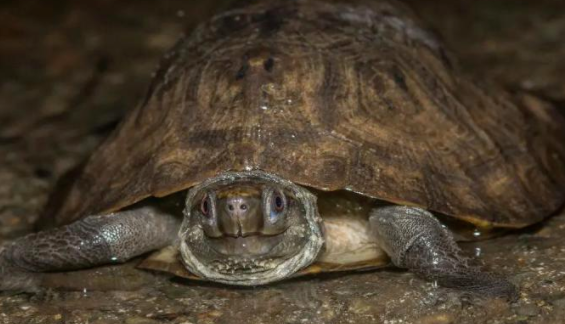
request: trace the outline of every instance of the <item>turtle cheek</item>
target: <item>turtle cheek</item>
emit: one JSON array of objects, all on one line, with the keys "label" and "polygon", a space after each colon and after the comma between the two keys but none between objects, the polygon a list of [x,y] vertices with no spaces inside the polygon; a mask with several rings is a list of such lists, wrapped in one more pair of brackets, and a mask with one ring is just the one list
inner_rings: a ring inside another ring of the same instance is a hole
[{"label": "turtle cheek", "polygon": [[221,231],[219,226],[218,217],[215,206],[213,206],[207,215],[202,214],[200,211],[196,210],[194,214],[197,220],[201,227],[207,237],[216,238],[220,237],[223,235]]},{"label": "turtle cheek", "polygon": [[264,225],[260,233],[267,236],[278,235],[284,232],[288,228],[287,221],[287,213],[284,215],[277,215],[276,217],[272,217],[269,215],[265,215]]},{"label": "turtle cheek", "polygon": [[206,236],[212,238],[217,238],[222,236],[223,235],[219,228],[219,227],[218,223],[216,219],[211,220],[204,220],[201,222],[202,228]]},{"label": "turtle cheek", "polygon": [[287,217],[289,213],[287,212],[282,213],[278,214],[269,213],[268,211],[263,211],[263,226],[260,233],[267,236],[278,235],[284,232],[288,227]]}]

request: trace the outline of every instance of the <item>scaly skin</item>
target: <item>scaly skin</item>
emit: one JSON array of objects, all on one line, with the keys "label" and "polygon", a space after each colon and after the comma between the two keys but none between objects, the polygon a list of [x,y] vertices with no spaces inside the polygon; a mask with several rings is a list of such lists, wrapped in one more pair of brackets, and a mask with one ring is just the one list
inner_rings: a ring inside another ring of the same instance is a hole
[{"label": "scaly skin", "polygon": [[377,235],[380,246],[386,251],[395,265],[402,268],[406,268],[427,280],[435,281],[442,286],[455,288],[471,292],[478,295],[511,299],[515,298],[517,293],[515,287],[505,279],[499,276],[481,271],[479,268],[468,264],[469,259],[463,256],[452,235],[432,214],[425,210],[418,208],[402,206],[389,206],[373,209],[370,218],[370,225]]},{"label": "scaly skin", "polygon": [[109,215],[95,215],[87,217],[69,225],[46,231],[30,234],[15,241],[0,251],[0,290],[24,290],[29,291],[36,290],[41,280],[39,273],[51,271],[62,271],[85,268],[105,264],[122,262],[149,251],[161,248],[172,243],[176,237],[181,221],[175,217],[160,210],[154,206],[145,206],[134,209],[119,212]]},{"label": "scaly skin", "polygon": [[[38,289],[41,283],[41,272],[60,271],[84,268],[105,264],[122,262],[141,254],[171,244],[177,236],[180,221],[175,217],[158,209],[154,206],[145,206],[108,215],[92,215],[69,225],[47,231],[31,234],[17,240],[0,251],[0,290],[16,290],[33,291]],[[422,209],[403,206],[388,206],[372,209],[370,223],[380,245],[389,255],[396,266],[409,269],[425,279],[434,281],[443,286],[456,288],[487,296],[503,297],[511,299],[516,297],[516,288],[502,277],[483,272],[479,268],[468,265],[468,259],[462,255],[450,232],[430,213]]]}]

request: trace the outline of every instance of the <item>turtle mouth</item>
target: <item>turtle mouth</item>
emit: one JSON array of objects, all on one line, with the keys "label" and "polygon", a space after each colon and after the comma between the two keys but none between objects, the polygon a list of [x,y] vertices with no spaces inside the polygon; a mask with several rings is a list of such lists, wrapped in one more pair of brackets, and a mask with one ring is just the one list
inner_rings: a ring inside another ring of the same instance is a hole
[{"label": "turtle mouth", "polygon": [[242,258],[253,257],[258,257],[271,254],[283,241],[286,230],[284,232],[276,235],[265,235],[261,233],[248,233],[245,235],[226,235],[219,237],[207,237],[210,248],[220,255],[233,257],[238,255]]},{"label": "turtle mouth", "polygon": [[240,275],[250,275],[262,273],[266,272],[272,269],[274,264],[279,264],[280,260],[274,258],[268,257],[262,258],[231,258],[224,260],[215,260],[209,263],[209,269],[218,273],[227,275],[236,273]]},{"label": "turtle mouth", "polygon": [[[304,224],[289,227],[279,234],[248,233],[247,235],[226,235],[210,237],[203,230],[196,228],[187,236],[192,238],[197,237],[198,245],[192,251],[199,261],[204,263],[209,275],[215,273],[222,276],[240,278],[247,276],[254,276],[271,271],[278,268],[288,260],[296,256],[309,239],[303,235],[308,231]],[[185,246],[195,246],[189,240]]]}]

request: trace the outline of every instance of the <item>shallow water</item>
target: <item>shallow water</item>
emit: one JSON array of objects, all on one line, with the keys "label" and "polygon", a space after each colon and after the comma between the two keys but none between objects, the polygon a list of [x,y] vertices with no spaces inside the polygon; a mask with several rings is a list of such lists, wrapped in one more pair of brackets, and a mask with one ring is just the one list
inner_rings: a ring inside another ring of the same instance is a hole
[{"label": "shallow water", "polygon": [[[565,218],[563,214],[533,228],[494,239],[463,244],[464,249],[494,271],[506,274],[521,290],[520,300],[512,303],[475,298],[425,282],[404,271],[389,269],[360,273],[337,274],[299,279],[265,287],[242,289],[204,283],[178,280],[134,269],[137,260],[124,265],[51,276],[52,283],[64,284],[65,290],[48,290],[38,294],[0,294],[0,323],[391,323],[561,323],[565,315]],[[138,103],[159,57],[181,34],[192,26],[195,17],[205,16],[217,2],[211,1],[196,4],[178,0],[158,1],[124,1],[117,3],[96,0],[87,2],[55,1],[3,1],[0,5],[0,134],[0,244],[29,232],[56,179],[82,160],[104,137],[126,110]],[[511,88],[533,91],[558,104],[565,102],[564,64],[565,46],[559,36],[565,34],[565,2],[547,0],[534,2],[514,1],[412,1],[423,15],[457,52],[462,67],[471,73],[483,74]]]}]

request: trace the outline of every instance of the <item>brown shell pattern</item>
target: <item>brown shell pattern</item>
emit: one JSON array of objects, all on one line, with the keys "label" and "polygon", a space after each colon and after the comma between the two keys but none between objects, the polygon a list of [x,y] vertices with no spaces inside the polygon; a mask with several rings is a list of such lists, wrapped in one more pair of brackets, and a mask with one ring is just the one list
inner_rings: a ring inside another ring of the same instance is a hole
[{"label": "brown shell pattern", "polygon": [[527,96],[519,101],[494,87],[465,79],[453,66],[441,45],[407,9],[396,3],[380,1],[317,2],[313,1],[270,1],[228,11],[199,26],[189,37],[182,39],[164,59],[143,103],[129,114],[117,129],[93,154],[70,189],[64,203],[49,213],[61,225],[89,214],[114,211],[150,196],[163,196],[189,187],[222,172],[258,169],[273,173],[300,184],[324,190],[348,190],[395,203],[419,206],[485,226],[522,227],[541,220],[562,206],[565,199],[565,121],[554,108]]}]

